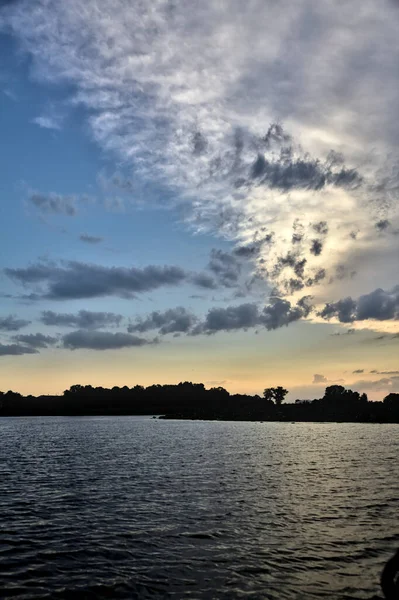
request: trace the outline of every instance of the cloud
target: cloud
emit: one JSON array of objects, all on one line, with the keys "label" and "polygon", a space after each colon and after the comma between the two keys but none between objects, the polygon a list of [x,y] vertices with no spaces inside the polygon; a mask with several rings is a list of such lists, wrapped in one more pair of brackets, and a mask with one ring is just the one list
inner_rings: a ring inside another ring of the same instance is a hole
[{"label": "cloud", "polygon": [[308,297],[303,297],[296,305],[292,305],[289,301],[281,299],[275,299],[268,305],[261,309],[254,303],[246,303],[235,306],[229,306],[225,308],[214,308],[209,310],[204,321],[196,326],[192,332],[195,335],[203,333],[210,334],[220,331],[228,331],[252,328],[256,326],[262,326],[269,330],[273,330],[287,325],[309,315],[311,309]]},{"label": "cloud", "polygon": [[314,239],[312,242],[310,250],[311,254],[315,255],[313,256],[318,256],[321,254],[323,246],[322,242],[320,240]]},{"label": "cloud", "polygon": [[102,350],[119,349],[129,347],[138,347],[151,343],[144,339],[125,333],[118,332],[114,333],[102,331],[78,330],[65,335],[62,338],[64,347],[71,350],[80,349]]},{"label": "cloud", "polygon": [[77,314],[67,313],[57,313],[50,310],[42,311],[41,321],[46,325],[51,326],[72,327],[76,327],[80,329],[96,329],[108,326],[119,326],[122,320],[122,315],[109,312],[96,312],[84,310],[80,310]]},{"label": "cloud", "polygon": [[382,232],[386,230],[390,225],[390,221],[386,219],[384,219],[377,222],[376,222],[375,226],[378,231]]},{"label": "cloud", "polygon": [[241,264],[234,255],[223,251],[222,250],[213,248],[211,251],[208,267],[216,276],[221,284],[227,287],[233,286],[237,284],[241,271]]},{"label": "cloud", "polygon": [[399,391],[399,376],[394,376],[392,377],[385,377],[378,380],[370,381],[364,380],[360,380],[355,382],[351,384],[350,388],[360,391],[366,391],[383,392],[387,394],[391,392],[398,393]]},{"label": "cloud", "polygon": [[102,242],[103,240],[103,238],[99,236],[93,236],[86,233],[84,233],[79,236],[79,238],[80,240],[86,243],[93,244],[97,244]]},{"label": "cloud", "polygon": [[68,216],[75,216],[77,212],[76,204],[78,199],[74,196],[62,195],[54,193],[45,194],[34,192],[29,196],[29,200],[42,214],[62,214]]},{"label": "cloud", "polygon": [[0,356],[18,356],[26,354],[34,354],[38,353],[37,349],[30,347],[17,344],[12,344],[6,345],[0,343]]},{"label": "cloud", "polygon": [[379,321],[399,319],[399,286],[395,286],[391,291],[385,291],[379,288],[368,294],[360,296],[357,301],[349,297],[338,301],[334,303],[327,303],[319,313],[322,318],[328,319],[335,316],[339,321],[344,323],[374,319]]},{"label": "cloud", "polygon": [[[322,3],[254,0],[250,3],[232,0],[228,9],[211,0],[204,0],[194,6],[160,1],[127,3],[123,0],[86,0],[84,11],[79,0],[52,2],[22,0],[3,11],[0,26],[13,34],[32,58],[32,71],[36,79],[70,85],[70,102],[82,108],[94,141],[123,161],[129,186],[123,193],[153,201],[149,186],[164,199],[183,207],[188,226],[197,232],[211,231],[236,242],[238,248],[250,246],[259,231],[274,232],[273,243],[262,248],[256,257],[261,275],[286,294],[296,295],[300,286],[311,287],[319,268],[321,247],[312,243],[312,235],[322,235],[323,268],[328,275],[318,282],[319,293],[324,299],[333,283],[336,297],[353,294],[341,280],[331,278],[338,264],[346,264],[349,272],[355,271],[353,263],[362,264],[357,275],[360,287],[369,280],[369,254],[381,263],[382,287],[389,286],[389,275],[397,257],[399,236],[388,243],[374,223],[385,221],[397,223],[399,181],[397,163],[399,85],[397,81],[399,12],[392,2],[361,0],[341,7],[331,0]],[[303,280],[291,284],[292,273],[274,268],[295,244],[297,260],[307,259]],[[294,214],[303,217],[304,230],[293,232]],[[316,231],[314,224],[328,222],[328,232]]]},{"label": "cloud", "polygon": [[51,345],[55,344],[57,342],[57,338],[49,336],[44,335],[40,333],[35,334],[19,335],[14,336],[14,340],[32,348],[46,348]]},{"label": "cloud", "polygon": [[[7,268],[3,270],[8,277],[24,285],[40,284],[46,286],[42,296],[54,300],[77,299],[111,296],[126,298],[132,297],[136,294],[155,290],[163,286],[175,286],[191,280],[191,276],[181,268],[176,266],[147,266],[143,268],[109,267],[75,261],[68,261],[59,265],[52,263],[37,263],[24,268]],[[204,282],[197,280],[193,277],[192,281],[200,286],[205,287]]]},{"label": "cloud", "polygon": [[360,374],[364,373],[364,369],[357,369],[351,372],[354,374]]},{"label": "cloud", "polygon": [[52,130],[60,130],[62,126],[62,121],[63,121],[62,117],[55,115],[42,115],[32,119],[32,122],[42,128]]},{"label": "cloud", "polygon": [[357,332],[356,331],[354,328],[350,328],[345,332],[336,332],[331,334],[331,336],[342,336],[353,335]]},{"label": "cloud", "polygon": [[139,332],[141,333],[158,328],[159,334],[164,335],[177,332],[186,333],[195,325],[198,320],[195,315],[183,307],[178,307],[173,309],[169,309],[163,312],[158,311],[154,311],[144,318],[139,318],[128,326],[128,332],[130,333]]},{"label": "cloud", "polygon": [[371,370],[370,373],[375,374],[394,376],[399,376],[399,370],[387,371]]},{"label": "cloud", "polygon": [[327,378],[324,375],[320,374],[314,374],[312,384],[317,384],[324,383],[328,382]]},{"label": "cloud", "polygon": [[206,289],[215,289],[217,288],[217,284],[214,278],[208,274],[206,273],[200,273],[196,274],[193,274],[191,278],[192,283],[197,286]]},{"label": "cloud", "polygon": [[214,308],[209,311],[204,322],[197,329],[194,333],[214,333],[218,331],[226,331],[238,329],[245,329],[255,327],[259,322],[259,314],[257,304],[246,303],[238,306],[230,306],[226,308]]},{"label": "cloud", "polygon": [[20,319],[12,315],[5,317],[0,317],[0,331],[16,331],[24,327],[25,327],[31,323],[31,321]]},{"label": "cloud", "polygon": [[106,209],[107,210],[111,212],[120,213],[124,213],[126,209],[124,200],[122,198],[118,197],[107,197],[104,201],[104,205]]}]

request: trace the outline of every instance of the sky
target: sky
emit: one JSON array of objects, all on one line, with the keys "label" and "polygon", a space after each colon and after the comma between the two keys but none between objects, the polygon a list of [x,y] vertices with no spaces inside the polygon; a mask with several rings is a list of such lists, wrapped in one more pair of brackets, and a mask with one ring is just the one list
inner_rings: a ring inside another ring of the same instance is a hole
[{"label": "sky", "polygon": [[182,4],[173,0],[0,0],[0,343],[0,389],[36,394],[57,394],[77,383],[114,387],[190,381],[224,387],[232,393],[261,393],[265,387],[282,385],[291,390],[287,400],[319,398],[327,385],[342,384],[378,400],[399,389],[399,121],[396,114],[399,103],[399,3],[394,0],[247,0],[204,0]]}]

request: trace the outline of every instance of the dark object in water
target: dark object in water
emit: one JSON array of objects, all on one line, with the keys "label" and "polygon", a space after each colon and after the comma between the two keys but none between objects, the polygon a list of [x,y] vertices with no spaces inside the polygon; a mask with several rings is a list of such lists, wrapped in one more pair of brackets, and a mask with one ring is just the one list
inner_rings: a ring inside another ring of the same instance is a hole
[{"label": "dark object in water", "polygon": [[[397,576],[399,572],[399,549],[394,556],[390,559],[388,561],[383,569],[380,581],[385,600],[399,600],[399,582]],[[375,595],[372,600],[381,600],[381,598]]]}]

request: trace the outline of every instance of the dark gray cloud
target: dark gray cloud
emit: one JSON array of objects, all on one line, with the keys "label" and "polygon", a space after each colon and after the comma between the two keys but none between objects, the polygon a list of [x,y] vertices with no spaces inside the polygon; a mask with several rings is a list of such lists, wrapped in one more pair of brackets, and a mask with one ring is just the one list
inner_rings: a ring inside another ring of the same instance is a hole
[{"label": "dark gray cloud", "polygon": [[203,154],[206,150],[207,146],[207,142],[205,138],[201,133],[202,132],[196,131],[193,137],[193,152],[195,155],[199,155]]},{"label": "dark gray cloud", "polygon": [[210,334],[220,331],[229,331],[233,330],[246,329],[257,326],[262,326],[269,330],[273,330],[287,325],[308,315],[311,309],[309,297],[303,297],[296,305],[292,305],[289,301],[279,298],[261,309],[254,303],[246,303],[236,306],[230,306],[226,308],[214,308],[208,311],[205,320],[196,327],[191,333],[196,334],[205,333]]},{"label": "dark gray cloud", "polygon": [[79,238],[80,240],[86,243],[93,244],[97,244],[102,242],[103,240],[103,238],[99,236],[93,236],[86,233],[84,233],[79,236]]},{"label": "dark gray cloud", "polygon": [[340,322],[346,323],[353,322],[356,308],[356,303],[350,296],[335,303],[327,303],[323,309],[319,314],[323,318],[328,319],[336,316]]},{"label": "dark gray cloud", "polygon": [[[4,271],[10,278],[22,284],[41,284],[46,286],[41,296],[54,300],[92,298],[104,296],[133,297],[135,294],[154,290],[162,286],[175,286],[190,280],[190,275],[178,266],[148,266],[143,268],[111,267],[102,266],[74,261],[70,261],[58,265],[46,263],[37,263],[24,268],[11,269],[7,267]],[[204,279],[192,277],[194,283],[202,287],[210,287]]]},{"label": "dark gray cloud", "polygon": [[208,266],[209,270],[213,272],[221,284],[227,287],[233,286],[237,284],[241,271],[241,264],[234,255],[214,248],[211,251],[210,260]]},{"label": "dark gray cloud", "polygon": [[328,232],[328,225],[326,221],[321,221],[317,223],[314,223],[312,226],[315,232],[319,234],[320,235],[326,235]]},{"label": "dark gray cloud", "polygon": [[105,350],[126,348],[127,347],[138,347],[151,343],[146,340],[127,333],[118,332],[114,333],[102,331],[78,330],[65,335],[64,335],[62,339],[64,347],[72,350],[79,349]]},{"label": "dark gray cloud", "polygon": [[75,314],[69,313],[57,313],[50,310],[42,311],[41,321],[46,325],[51,326],[72,327],[76,327],[80,329],[93,329],[102,328],[108,326],[119,326],[123,318],[122,315],[109,312],[97,312],[82,310]]},{"label": "dark gray cloud", "polygon": [[10,315],[6,317],[0,317],[0,331],[17,331],[22,328],[30,324],[32,322],[24,319],[19,319],[13,315]]},{"label": "dark gray cloud", "polygon": [[399,376],[399,370],[387,371],[371,370],[370,373],[375,374],[385,375],[392,376]]},{"label": "dark gray cloud", "polygon": [[319,256],[321,253],[323,248],[323,244],[320,240],[316,239],[315,238],[312,242],[310,249],[311,254],[312,254],[315,256]]},{"label": "dark gray cloud", "polygon": [[342,322],[351,322],[372,319],[383,321],[395,319],[399,319],[399,286],[397,286],[390,291],[385,291],[380,288],[375,290],[371,293],[360,296],[357,301],[349,297],[334,303],[327,303],[319,315],[327,319],[332,317],[336,317]]},{"label": "dark gray cloud", "polygon": [[0,356],[18,356],[26,354],[34,354],[38,353],[38,350],[32,347],[25,346],[18,344],[0,344]]},{"label": "dark gray cloud", "polygon": [[303,289],[306,285],[299,279],[290,278],[289,280],[285,282],[285,290],[290,294],[292,294]]},{"label": "dark gray cloud", "polygon": [[274,270],[274,275],[278,275],[282,270],[288,267],[295,269],[295,268],[298,258],[295,254],[289,252],[284,256],[280,256],[277,260]]},{"label": "dark gray cloud", "polygon": [[386,219],[384,219],[375,223],[375,226],[378,231],[382,232],[386,230],[390,225],[390,221]]},{"label": "dark gray cloud", "polygon": [[385,320],[398,318],[399,306],[399,285],[390,293],[381,289],[377,289],[369,294],[364,295],[359,297],[357,304],[357,309],[356,320],[363,320],[370,319]]},{"label": "dark gray cloud", "polygon": [[276,329],[308,316],[312,309],[309,296],[305,296],[299,300],[296,305],[292,305],[288,300],[280,299],[275,299],[274,302],[265,307],[260,315],[260,323],[264,325],[269,330]]},{"label": "dark gray cloud", "polygon": [[364,373],[364,369],[357,369],[351,372],[354,374],[360,374]]},{"label": "dark gray cloud", "polygon": [[298,257],[297,255],[289,251],[286,255],[278,258],[274,267],[273,276],[279,276],[282,271],[288,268],[292,269],[296,277],[297,278],[292,278],[288,277],[283,284],[286,292],[291,293],[299,290],[306,286],[310,287],[320,282],[326,277],[326,270],[322,268],[312,272],[313,276],[305,279],[306,271],[307,259]]},{"label": "dark gray cloud", "polygon": [[295,273],[298,276],[296,277],[303,278],[304,276],[304,272],[307,261],[306,258],[303,258],[303,259],[296,262],[293,268]]},{"label": "dark gray cloud", "polygon": [[44,335],[40,333],[34,334],[27,334],[25,335],[21,334],[16,336],[15,335],[13,339],[17,342],[25,344],[27,346],[34,348],[46,348],[51,345],[55,344],[57,342],[57,338],[49,336]]},{"label": "dark gray cloud", "polygon": [[315,272],[314,276],[307,279],[306,284],[309,288],[310,287],[317,284],[321,281],[325,279],[327,272],[323,267]]},{"label": "dark gray cloud", "polygon": [[218,331],[226,331],[238,329],[244,329],[256,326],[259,322],[258,308],[256,304],[251,303],[248,303],[237,306],[230,306],[226,308],[214,308],[209,310],[203,323],[197,327],[194,333],[214,333]]},{"label": "dark gray cloud", "polygon": [[128,326],[128,332],[133,333],[138,332],[142,333],[151,330],[158,329],[159,334],[164,335],[172,333],[185,333],[189,332],[198,320],[195,315],[183,307],[178,307],[173,309],[169,309],[163,312],[158,311],[154,311],[143,319],[136,319],[136,321]]},{"label": "dark gray cloud", "polygon": [[296,159],[281,155],[279,160],[274,162],[266,159],[262,154],[258,154],[251,171],[251,177],[254,179],[260,179],[259,183],[266,185],[272,188],[277,188],[286,192],[295,189],[320,190],[327,185],[333,185],[338,187],[351,188],[358,187],[362,181],[361,177],[354,168],[350,170],[342,168],[338,172],[334,172],[321,163],[316,159],[310,159],[308,160],[300,158]]},{"label": "dark gray cloud", "polygon": [[214,278],[208,274],[203,272],[204,273],[197,273],[192,275],[191,278],[191,282],[195,285],[202,288],[207,289],[215,289],[217,288],[217,284]]},{"label": "dark gray cloud", "polygon": [[239,258],[243,258],[245,259],[255,257],[258,255],[264,243],[270,243],[271,237],[266,240],[266,237],[262,240],[258,240],[248,245],[243,246],[239,246],[233,250],[233,254],[234,254]]},{"label": "dark gray cloud", "polygon": [[288,192],[294,189],[320,190],[329,185],[343,188],[352,189],[359,187],[364,179],[356,169],[349,169],[342,165],[342,161],[331,160],[331,155],[323,162],[308,155],[295,156],[292,137],[284,132],[280,125],[274,124],[268,130],[277,132],[272,141],[268,132],[263,139],[265,152],[269,149],[272,143],[281,150],[277,158],[267,159],[260,148],[250,170],[249,180],[254,180],[260,185],[265,185],[273,189],[278,189],[284,192]]},{"label": "dark gray cloud", "polygon": [[54,193],[44,194],[34,192],[29,197],[29,201],[43,213],[52,214],[62,214],[68,216],[74,216],[77,214],[76,201],[76,196],[67,196]]},{"label": "dark gray cloud", "polygon": [[4,7],[4,8],[11,5],[15,5],[21,1],[22,0],[0,0],[0,9]]}]

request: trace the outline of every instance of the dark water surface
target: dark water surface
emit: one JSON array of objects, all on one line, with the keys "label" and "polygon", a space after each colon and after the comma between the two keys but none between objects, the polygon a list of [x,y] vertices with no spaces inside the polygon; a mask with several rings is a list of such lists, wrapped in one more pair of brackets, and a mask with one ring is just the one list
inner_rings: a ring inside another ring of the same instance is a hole
[{"label": "dark water surface", "polygon": [[0,418],[0,597],[19,599],[42,598],[182,598],[205,599],[232,598],[306,599],[327,598],[367,598],[377,591],[381,565],[399,545],[399,425],[254,423],[166,421],[130,417],[60,418]]}]

